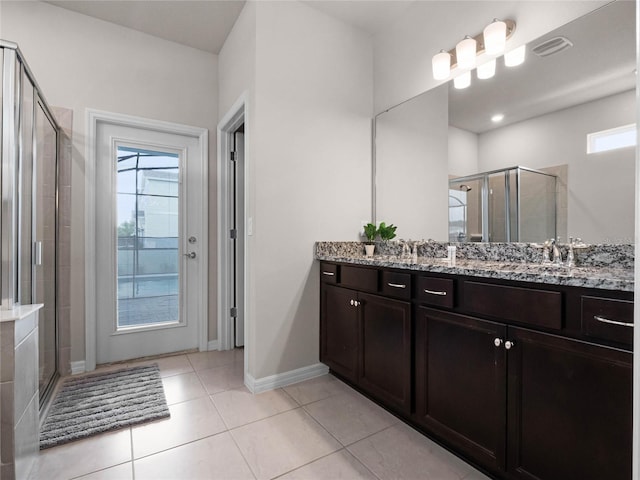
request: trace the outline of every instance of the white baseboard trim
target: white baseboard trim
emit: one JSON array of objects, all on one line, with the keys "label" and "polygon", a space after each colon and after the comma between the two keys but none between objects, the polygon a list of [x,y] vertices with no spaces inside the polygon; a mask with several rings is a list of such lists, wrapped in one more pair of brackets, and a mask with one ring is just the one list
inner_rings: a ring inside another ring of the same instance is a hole
[{"label": "white baseboard trim", "polygon": [[248,373],[245,373],[245,386],[253,393],[260,393],[282,387],[327,374],[329,373],[329,368],[324,364],[318,363],[309,366],[269,376],[256,379]]},{"label": "white baseboard trim", "polygon": [[217,340],[210,340],[212,341],[208,341],[207,348],[208,351],[215,351],[219,350],[219,341]]},{"label": "white baseboard trim", "polygon": [[73,375],[78,374],[85,373],[86,369],[86,365],[85,360],[81,360],[81,361],[70,362],[71,374]]}]

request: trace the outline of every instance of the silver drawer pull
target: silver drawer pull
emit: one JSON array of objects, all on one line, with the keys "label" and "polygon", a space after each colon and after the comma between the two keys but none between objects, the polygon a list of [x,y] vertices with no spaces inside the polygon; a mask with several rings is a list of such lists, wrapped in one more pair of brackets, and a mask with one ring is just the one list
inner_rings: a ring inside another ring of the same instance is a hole
[{"label": "silver drawer pull", "polygon": [[322,274],[328,276],[333,276],[336,275],[332,272],[323,271]]},{"label": "silver drawer pull", "polygon": [[424,292],[428,294],[443,296],[446,296],[448,292],[444,291],[434,291],[426,289],[424,289]]},{"label": "silver drawer pull", "polygon": [[386,284],[390,287],[397,288],[402,288],[402,289],[406,288],[406,285],[402,284],[388,283]]},{"label": "silver drawer pull", "polygon": [[593,318],[597,321],[604,323],[633,328],[634,324],[633,323],[629,323],[612,320],[596,315],[595,314]]}]

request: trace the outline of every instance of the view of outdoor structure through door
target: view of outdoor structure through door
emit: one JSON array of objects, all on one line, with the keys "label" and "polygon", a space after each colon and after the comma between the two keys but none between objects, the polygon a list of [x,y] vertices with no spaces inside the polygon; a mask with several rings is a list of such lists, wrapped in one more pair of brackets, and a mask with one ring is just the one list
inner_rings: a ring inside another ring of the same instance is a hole
[{"label": "view of outdoor structure through door", "polygon": [[177,154],[118,146],[117,153],[117,328],[146,325],[171,323],[179,321],[179,183],[179,159]]}]

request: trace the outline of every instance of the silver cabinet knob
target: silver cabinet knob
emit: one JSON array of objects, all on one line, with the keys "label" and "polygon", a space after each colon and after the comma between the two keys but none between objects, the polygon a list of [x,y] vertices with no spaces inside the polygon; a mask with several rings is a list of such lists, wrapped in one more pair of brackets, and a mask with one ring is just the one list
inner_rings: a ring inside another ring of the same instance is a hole
[{"label": "silver cabinet knob", "polygon": [[360,302],[359,301],[355,301],[354,304],[356,307],[360,305]]},{"label": "silver cabinet knob", "polygon": [[494,344],[496,347],[500,347],[502,345],[503,341],[501,338],[495,338],[494,340]]},{"label": "silver cabinet knob", "polygon": [[354,306],[354,302],[355,303],[353,299],[350,300],[350,305],[353,306]]},{"label": "silver cabinet knob", "polygon": [[187,252],[189,253],[184,253],[184,256],[191,259],[195,259],[196,257],[196,253],[194,252]]},{"label": "silver cabinet knob", "polygon": [[505,349],[509,350],[516,345],[515,344],[515,343],[511,341],[506,341],[505,344]]}]

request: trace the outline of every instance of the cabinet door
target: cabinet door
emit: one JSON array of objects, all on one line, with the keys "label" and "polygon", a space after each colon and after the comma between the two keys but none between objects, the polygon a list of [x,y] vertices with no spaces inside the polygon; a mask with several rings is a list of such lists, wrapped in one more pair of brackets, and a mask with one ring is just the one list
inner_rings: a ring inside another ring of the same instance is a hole
[{"label": "cabinet door", "polygon": [[477,462],[494,470],[504,468],[505,456],[506,410],[506,351],[503,343],[506,329],[504,325],[471,317],[420,307],[416,316],[416,421]]},{"label": "cabinet door", "polygon": [[387,406],[400,412],[410,414],[411,404],[411,304],[374,295],[359,294],[362,323],[360,379],[360,386]]},{"label": "cabinet door", "polygon": [[632,414],[632,354],[622,351],[509,326],[508,338],[515,343],[508,353],[509,396],[508,415],[508,469],[514,478],[539,479],[621,480],[631,478]]},{"label": "cabinet door", "polygon": [[355,302],[357,298],[357,292],[347,289],[330,285],[323,285],[321,292],[321,361],[327,365],[338,374],[354,382],[357,381],[358,355],[358,308]]}]

